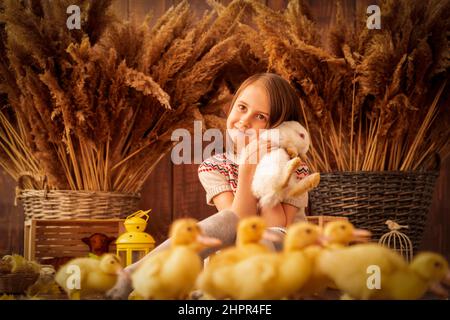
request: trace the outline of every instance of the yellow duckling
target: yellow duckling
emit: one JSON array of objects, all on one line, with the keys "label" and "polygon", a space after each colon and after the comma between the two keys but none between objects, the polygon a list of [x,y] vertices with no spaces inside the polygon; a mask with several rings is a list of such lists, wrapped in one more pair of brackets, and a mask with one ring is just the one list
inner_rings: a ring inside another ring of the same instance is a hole
[{"label": "yellow duckling", "polygon": [[342,248],[349,245],[352,242],[367,242],[370,238],[371,234],[370,231],[362,229],[356,229],[353,224],[348,221],[342,220],[333,221],[326,224],[323,231],[324,238],[326,239],[328,243],[327,248]]},{"label": "yellow duckling", "polygon": [[80,299],[92,294],[103,294],[114,286],[116,282],[118,273],[122,272],[122,267],[120,259],[116,256],[112,254],[105,254],[100,259],[86,258],[77,258],[70,261],[58,270],[55,277],[55,280],[58,284],[68,295],[70,299]]},{"label": "yellow duckling", "polygon": [[437,254],[427,252],[418,254],[409,265],[397,252],[376,244],[360,244],[340,250],[329,251],[321,255],[317,267],[328,276],[333,279],[338,288],[349,297],[359,299],[419,299],[429,289],[433,289],[433,285],[442,280],[450,279],[447,262],[443,257]]},{"label": "yellow duckling", "polygon": [[204,246],[212,246],[221,245],[219,240],[202,236],[200,228],[195,219],[181,219],[176,221],[172,224],[169,236],[171,237],[171,247],[167,250],[157,253],[145,259],[131,276],[135,296],[147,299],[185,299],[192,290],[195,284],[196,278],[200,274],[202,267],[202,262],[197,252]]},{"label": "yellow duckling", "polygon": [[234,263],[253,255],[268,252],[268,248],[260,242],[263,238],[275,241],[280,241],[281,239],[275,237],[270,233],[266,232],[266,222],[260,217],[255,216],[253,217],[245,218],[240,221],[238,225],[236,239],[236,246],[225,249],[210,258],[209,266],[217,265],[221,266],[225,264]]},{"label": "yellow duckling", "polygon": [[245,300],[249,299],[253,300],[258,299],[280,299],[288,297],[299,290],[309,277],[312,270],[312,264],[303,251],[306,247],[318,245],[320,240],[320,231],[319,227],[309,223],[303,222],[299,222],[294,224],[288,228],[286,236],[284,240],[283,251],[280,253],[267,253],[254,255],[230,267],[232,270],[232,278],[223,284],[230,297],[234,299]]},{"label": "yellow duckling", "polygon": [[281,240],[266,231],[266,224],[261,217],[255,216],[243,219],[239,222],[237,232],[236,246],[225,249],[211,257],[209,262],[205,267],[198,279],[196,287],[205,293],[215,298],[221,299],[229,296],[227,292],[222,289],[221,283],[228,281],[228,275],[229,271],[228,266],[233,265],[249,257],[257,254],[266,253],[270,251],[266,246],[260,243],[263,238],[275,241]]},{"label": "yellow duckling", "polygon": [[325,226],[322,238],[325,244],[325,248],[318,246],[309,247],[304,251],[312,263],[312,274],[302,288],[296,295],[297,298],[301,298],[315,296],[319,296],[324,293],[328,287],[335,287],[331,279],[318,268],[316,266],[317,261],[323,252],[327,250],[334,250],[342,248],[349,245],[350,242],[357,241],[365,241],[371,234],[369,231],[361,229],[357,229],[348,221],[341,220],[329,222]]},{"label": "yellow duckling", "polygon": [[381,296],[383,299],[406,300],[410,300],[419,299],[429,290],[438,295],[447,298],[448,294],[447,290],[441,286],[441,282],[448,286],[450,285],[450,272],[446,259],[442,256],[438,254],[430,252],[422,252],[415,257],[410,264],[408,269],[403,272],[396,272],[387,282]]}]

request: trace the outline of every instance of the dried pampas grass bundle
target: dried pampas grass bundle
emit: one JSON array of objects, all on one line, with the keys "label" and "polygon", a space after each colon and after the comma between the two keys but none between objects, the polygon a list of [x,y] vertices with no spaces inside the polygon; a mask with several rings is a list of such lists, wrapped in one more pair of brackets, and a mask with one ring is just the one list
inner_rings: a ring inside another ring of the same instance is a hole
[{"label": "dried pampas grass bundle", "polygon": [[[193,130],[193,120],[203,121],[203,128],[223,124],[223,108],[229,101],[236,85],[226,67],[231,66],[241,74],[254,72],[242,61],[242,46],[235,31],[247,6],[243,1],[234,1],[226,7],[216,7],[217,11],[206,12],[202,19],[196,19],[187,1],[170,8],[151,28],[146,21],[142,26],[132,22],[118,22],[108,10],[111,1],[75,1],[85,12],[82,31],[68,31],[56,26],[66,14],[62,9],[69,3],[63,0],[55,6],[50,5],[51,0],[37,0],[27,4],[10,0],[6,0],[0,19],[6,26],[6,33],[2,43],[7,58],[0,66],[1,92],[7,95],[9,103],[16,115],[17,123],[2,115],[0,128],[8,131],[8,140],[15,133],[15,144],[2,149],[0,155],[1,163],[16,180],[23,170],[47,175],[50,188],[60,189],[138,192],[157,163],[174,144],[171,140],[172,132],[179,127]],[[30,163],[17,165],[9,161],[14,158],[19,158],[25,154]]]},{"label": "dried pampas grass bundle", "polygon": [[[268,58],[268,69],[285,77],[296,89],[300,98],[305,124],[313,137],[309,164],[314,171],[328,172],[337,171],[430,170],[436,168],[437,155],[443,160],[449,155],[450,143],[448,96],[449,46],[448,35],[450,24],[450,1],[429,1],[383,0],[380,4],[383,24],[381,30],[367,30],[365,19],[358,22],[355,28],[344,21],[342,8],[338,0],[335,23],[326,36],[328,41],[327,46],[321,42],[320,29],[316,26],[304,0],[291,0],[284,11],[276,12],[257,1],[250,0],[254,14],[252,20]],[[255,38],[247,37],[246,41],[254,46]],[[367,17],[362,12],[359,17]]]},{"label": "dried pampas grass bundle", "polygon": [[[339,1],[335,24],[326,35],[328,45],[323,44],[323,36],[304,1],[292,0],[284,11],[274,11],[255,0],[235,0],[225,6],[214,0],[207,0],[212,9],[198,18],[185,0],[172,7],[150,27],[147,21],[140,25],[134,22],[118,21],[109,10],[111,1],[61,0],[56,4],[49,0],[22,1],[2,0],[0,4],[0,74],[0,165],[16,180],[25,172],[34,176],[45,176],[51,189],[60,189],[138,192],[158,162],[173,146],[172,133],[177,128],[193,129],[193,120],[201,121],[204,129],[211,127],[224,128],[224,111],[241,82],[252,74],[268,71],[277,73],[289,80],[299,95],[305,124],[312,137],[309,165],[313,171],[429,170],[435,167],[437,158],[445,159],[450,153],[449,137],[448,86],[450,1],[428,1],[384,0],[380,2],[383,25],[382,30],[368,30],[363,20],[354,27],[345,23]],[[69,31],[60,27],[67,17],[65,10],[70,3],[82,7],[82,29]]]}]

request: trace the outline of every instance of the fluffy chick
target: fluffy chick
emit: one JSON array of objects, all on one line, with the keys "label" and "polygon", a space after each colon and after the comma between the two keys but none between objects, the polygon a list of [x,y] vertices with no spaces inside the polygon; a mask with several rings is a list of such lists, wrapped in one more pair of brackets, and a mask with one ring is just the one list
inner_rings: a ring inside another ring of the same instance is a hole
[{"label": "fluffy chick", "polygon": [[326,224],[323,231],[324,238],[326,239],[329,248],[341,248],[347,246],[352,242],[367,242],[371,236],[371,232],[367,230],[363,229],[358,229],[353,226],[353,224],[346,220],[339,220],[337,221],[333,221]]},{"label": "fluffy chick", "polygon": [[[399,254],[392,250],[377,244],[359,244],[345,248],[336,250],[329,250],[321,255],[318,261],[318,268],[335,282],[336,286],[348,296],[357,299],[420,299],[426,291],[438,282],[450,278],[447,261],[441,256],[430,252],[419,253],[409,265]],[[372,275],[367,271],[374,266],[378,268],[381,279],[379,288],[371,288],[367,285],[368,277]]]},{"label": "fluffy chick", "polygon": [[116,255],[110,254],[105,254],[100,259],[88,258],[77,258],[70,261],[59,269],[55,277],[55,280],[58,284],[68,295],[70,299],[81,299],[93,294],[103,294],[112,288],[116,283],[118,274],[123,271],[120,259]]},{"label": "fluffy chick", "polygon": [[135,295],[144,299],[159,299],[163,300],[172,299],[185,299],[192,290],[196,280],[202,269],[202,262],[198,254],[198,250],[205,246],[212,246],[219,245],[221,242],[216,239],[206,237],[201,234],[201,230],[195,219],[181,219],[175,221],[172,225],[170,230],[171,246],[168,250],[162,251],[148,257],[143,261],[135,272],[131,276],[133,286]]},{"label": "fluffy chick", "polygon": [[283,251],[280,253],[267,253],[255,255],[243,260],[236,264],[229,267],[230,271],[230,277],[223,284],[225,291],[229,292],[229,296],[234,299],[279,299],[286,298],[298,291],[310,276],[312,269],[312,263],[304,253],[303,250],[309,246],[314,246],[319,244],[320,236],[320,231],[317,226],[303,222],[299,222],[289,227],[284,242]]},{"label": "fluffy chick", "polygon": [[[271,234],[266,232],[266,224],[262,218],[258,217],[249,217],[241,220],[238,225],[237,234],[236,246],[225,249],[212,256],[197,280],[197,287],[203,292],[215,298],[224,298],[230,296],[227,287],[228,275],[229,271],[228,267],[233,265],[251,256],[263,253],[269,252],[269,249],[260,242],[262,238],[270,238]],[[270,240],[278,240],[274,238]]]},{"label": "fluffy chick", "polygon": [[295,297],[299,298],[312,297],[320,297],[325,292],[328,287],[335,287],[331,279],[319,268],[317,268],[317,262],[320,258],[322,254],[328,250],[335,250],[346,246],[353,241],[363,241],[372,234],[369,231],[361,229],[356,229],[349,221],[343,220],[333,221],[326,224],[321,238],[323,241],[323,247],[316,246],[308,248],[305,253],[306,253],[312,264],[312,274]]}]

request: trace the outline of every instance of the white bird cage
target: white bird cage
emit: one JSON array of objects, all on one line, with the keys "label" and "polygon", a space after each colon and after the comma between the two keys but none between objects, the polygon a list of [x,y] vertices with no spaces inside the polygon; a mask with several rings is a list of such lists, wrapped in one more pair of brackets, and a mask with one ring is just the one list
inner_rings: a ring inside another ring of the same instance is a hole
[{"label": "white bird cage", "polygon": [[394,250],[398,252],[408,263],[411,262],[413,255],[413,248],[412,243],[406,234],[405,234],[397,230],[404,228],[408,228],[408,226],[399,225],[394,221],[388,219],[385,223],[391,231],[385,234],[380,238],[379,243],[384,246]]}]

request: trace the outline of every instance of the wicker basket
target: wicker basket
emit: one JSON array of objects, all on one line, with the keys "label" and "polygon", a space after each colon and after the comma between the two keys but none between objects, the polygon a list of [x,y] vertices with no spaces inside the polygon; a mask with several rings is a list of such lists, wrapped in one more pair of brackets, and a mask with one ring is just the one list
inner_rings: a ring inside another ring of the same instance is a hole
[{"label": "wicker basket", "polygon": [[313,215],[337,215],[346,217],[359,228],[364,228],[373,232],[373,239],[378,240],[386,231],[385,221],[391,219],[403,225],[408,225],[409,229],[405,229],[405,234],[411,239],[415,251],[419,248],[426,222],[427,216],[433,196],[434,187],[438,174],[437,170],[430,172],[347,172],[325,173],[321,174],[321,180],[319,186],[310,192],[311,211]]},{"label": "wicker basket", "polygon": [[35,283],[39,276],[39,274],[25,273],[12,273],[8,274],[0,274],[0,294],[21,294],[25,292],[28,287]]},{"label": "wicker basket", "polygon": [[17,197],[23,204],[26,220],[33,219],[59,220],[64,219],[103,219],[124,218],[138,209],[138,203],[140,199],[140,194],[136,193],[105,192],[89,191],[58,190],[19,190]]}]

